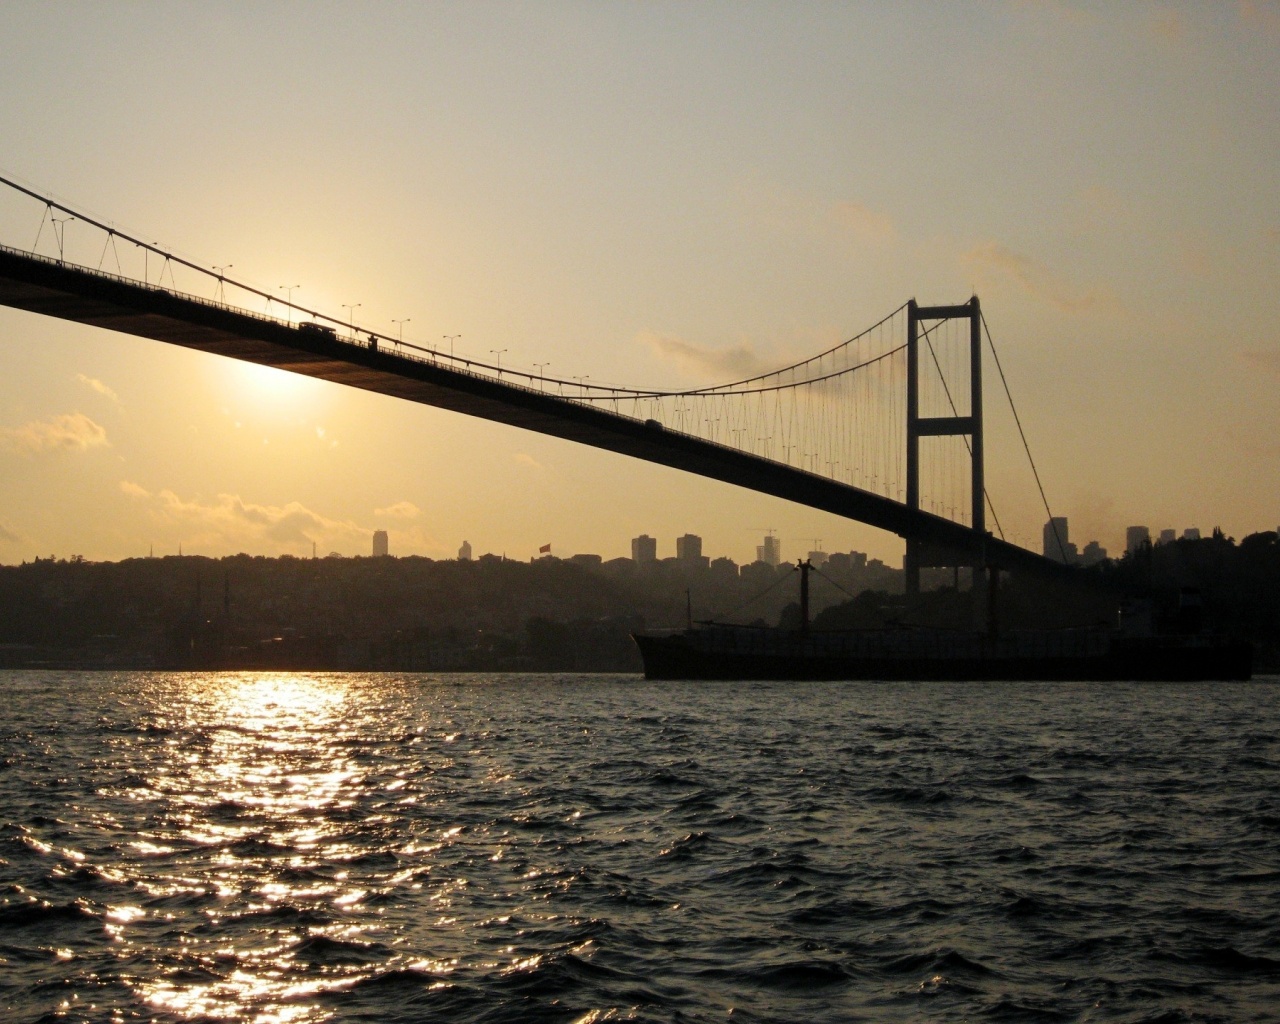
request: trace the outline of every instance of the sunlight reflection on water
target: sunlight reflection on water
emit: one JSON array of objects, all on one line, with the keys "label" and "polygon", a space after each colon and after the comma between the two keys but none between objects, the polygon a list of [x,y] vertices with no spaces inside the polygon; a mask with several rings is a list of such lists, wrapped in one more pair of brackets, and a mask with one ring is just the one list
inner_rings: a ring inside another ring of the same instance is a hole
[{"label": "sunlight reflection on water", "polygon": [[[288,869],[304,869],[326,842],[340,834],[341,825],[324,820],[326,810],[353,806],[363,782],[342,744],[352,728],[361,725],[350,686],[339,677],[314,678],[290,675],[221,674],[185,677],[178,693],[169,677],[149,697],[153,707],[169,707],[182,716],[179,735],[201,737],[194,747],[173,743],[174,763],[159,767],[159,793],[175,808],[174,821],[186,839],[220,850],[209,862],[208,878],[221,901],[244,901],[225,914],[212,907],[203,911],[212,928],[226,916],[268,915],[275,909],[326,900],[341,909],[356,905],[367,892],[346,888],[341,879],[288,881],[264,873],[265,861],[285,859]],[[308,998],[352,985],[358,976],[301,981],[286,976],[298,941],[257,945],[262,936],[253,933],[245,944],[219,945],[213,956],[224,963],[232,959],[236,965],[221,981],[180,985],[167,978],[139,983],[139,990],[149,1005],[184,1016],[275,1022],[320,1021],[333,1015]],[[159,885],[167,894],[203,895],[206,879],[160,875]],[[361,929],[340,924],[306,927],[306,938],[357,939]],[[326,850],[321,856],[341,855],[341,851]]]},{"label": "sunlight reflection on water", "polygon": [[809,1019],[1198,1019],[1267,1020],[1280,995],[1280,861],[1280,703],[1275,686],[1198,687],[863,684],[648,684],[633,678],[255,674],[0,674],[11,712],[0,724],[0,911],[0,1017],[101,1020],[312,1022],[335,1020],[551,1021],[633,1019],[723,1020],[730,1006],[761,1022]]}]

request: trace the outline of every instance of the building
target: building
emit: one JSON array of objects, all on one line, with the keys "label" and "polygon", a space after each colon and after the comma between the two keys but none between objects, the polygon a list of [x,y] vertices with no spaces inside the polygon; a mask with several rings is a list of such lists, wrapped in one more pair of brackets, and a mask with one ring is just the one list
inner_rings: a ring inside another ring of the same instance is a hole
[{"label": "building", "polygon": [[697,535],[687,534],[677,538],[676,543],[677,558],[683,562],[689,562],[700,561],[702,554],[702,539]]},{"label": "building", "polygon": [[756,560],[777,567],[781,561],[780,539],[770,534],[763,539],[763,544],[756,547]]},{"label": "building", "polygon": [[1043,545],[1042,552],[1045,557],[1066,564],[1070,564],[1069,551],[1069,527],[1067,517],[1051,517],[1043,528]]},{"label": "building", "polygon": [[827,564],[832,570],[844,573],[852,573],[865,571],[867,567],[867,557],[865,553],[854,551],[846,553],[833,553],[828,556]]},{"label": "building", "polygon": [[1200,529],[1192,527],[1192,528],[1183,529],[1182,540],[1188,540],[1197,541],[1201,539]]},{"label": "building", "polygon": [[708,556],[702,555],[702,539],[695,535],[687,534],[677,539],[676,544],[677,553],[676,562],[686,570],[702,568],[708,568],[710,560]]},{"label": "building", "polygon": [[1146,526],[1131,526],[1126,529],[1126,554],[1133,554],[1143,547],[1150,544],[1150,532]]},{"label": "building", "polygon": [[1162,529],[1159,535],[1158,544],[1165,545],[1174,543],[1177,538],[1176,529]]},{"label": "building", "polygon": [[1097,564],[1107,559],[1107,550],[1096,541],[1091,541],[1085,546],[1081,558],[1082,564],[1087,567]]},{"label": "building", "polygon": [[389,555],[388,542],[388,533],[384,530],[377,530],[373,532],[372,543],[372,555],[375,557]]},{"label": "building", "polygon": [[464,540],[458,551],[458,561],[472,561],[472,548],[468,541]]},{"label": "building", "polygon": [[656,562],[656,539],[645,534],[633,539],[631,543],[632,555],[632,560],[638,564],[652,564]]},{"label": "building", "polygon": [[821,568],[829,559],[829,554],[820,550],[808,551],[807,559],[814,568]]},{"label": "building", "polygon": [[722,556],[710,561],[709,568],[713,575],[720,577],[736,579],[739,575],[739,567],[730,558]]}]

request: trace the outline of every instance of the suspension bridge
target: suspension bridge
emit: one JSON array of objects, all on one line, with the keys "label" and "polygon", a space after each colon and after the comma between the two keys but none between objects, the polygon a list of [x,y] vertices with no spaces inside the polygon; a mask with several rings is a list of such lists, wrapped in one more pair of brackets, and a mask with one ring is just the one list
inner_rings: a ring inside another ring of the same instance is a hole
[{"label": "suspension bridge", "polygon": [[[893,532],[904,539],[907,592],[918,591],[921,567],[945,565],[1059,576],[1071,570],[988,531],[988,513],[1000,533],[984,478],[982,343],[990,341],[977,296],[960,305],[923,306],[911,300],[861,333],[808,358],[776,370],[709,387],[680,390],[649,389],[537,374],[384,335],[226,276],[226,267],[204,267],[2,177],[1,184],[35,205],[40,215],[31,249],[0,245],[0,305],[280,369],[546,434],[755,490]],[[74,221],[93,232],[97,266],[68,259],[68,225]]]}]

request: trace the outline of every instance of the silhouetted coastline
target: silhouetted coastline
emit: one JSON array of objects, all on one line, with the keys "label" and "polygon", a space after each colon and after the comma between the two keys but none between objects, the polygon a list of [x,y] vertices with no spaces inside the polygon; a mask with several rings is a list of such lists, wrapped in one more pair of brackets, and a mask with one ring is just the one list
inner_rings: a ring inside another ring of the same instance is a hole
[{"label": "silhouetted coastline", "polygon": [[[630,635],[635,630],[683,626],[688,616],[787,625],[796,619],[795,590],[783,579],[793,568],[763,564],[689,567],[670,560],[639,567],[629,559],[589,562],[544,558],[527,564],[487,554],[474,562],[407,557],[299,559],[239,555],[222,558],[175,556],[107,562],[51,558],[0,568],[0,667],[462,671],[640,671],[640,660]],[[1156,629],[1176,629],[1180,595],[1191,587],[1202,596],[1204,628],[1253,642],[1257,673],[1280,671],[1280,544],[1272,531],[1236,541],[1221,535],[1151,547],[1080,572],[1089,585],[1075,590],[1018,580],[1005,581],[1001,591],[1001,622],[1008,628],[1054,628],[1107,622],[1122,595],[1149,602]],[[909,603],[901,592],[901,572],[884,566],[875,579],[829,569],[830,587],[815,586],[814,629],[878,628],[896,620],[946,628],[967,628],[972,622],[971,594],[943,584]]]}]

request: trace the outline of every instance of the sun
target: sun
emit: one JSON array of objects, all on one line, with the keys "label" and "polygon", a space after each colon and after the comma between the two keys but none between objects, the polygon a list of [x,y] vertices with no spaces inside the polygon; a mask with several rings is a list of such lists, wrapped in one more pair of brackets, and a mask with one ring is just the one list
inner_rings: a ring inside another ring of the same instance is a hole
[{"label": "sun", "polygon": [[333,387],[329,382],[317,380],[303,374],[238,360],[229,360],[225,368],[226,386],[237,403],[248,402],[259,410],[292,416],[310,411],[318,412],[330,406]]}]

